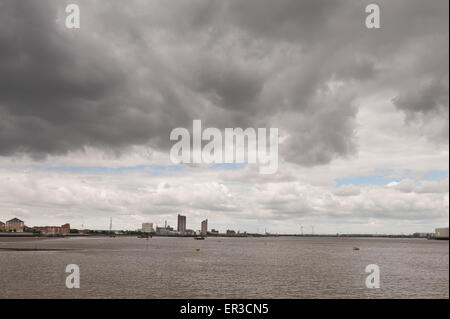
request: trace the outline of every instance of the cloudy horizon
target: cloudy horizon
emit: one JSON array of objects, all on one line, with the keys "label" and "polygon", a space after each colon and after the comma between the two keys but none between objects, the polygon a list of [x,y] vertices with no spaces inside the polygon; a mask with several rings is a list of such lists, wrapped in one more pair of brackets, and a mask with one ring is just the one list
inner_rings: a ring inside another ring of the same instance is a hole
[{"label": "cloudy horizon", "polygon": [[[0,0],[0,192],[0,221],[18,217],[28,226],[70,223],[73,228],[107,229],[112,216],[115,229],[138,229],[144,221],[175,226],[177,214],[187,215],[187,228],[199,229],[201,220],[208,218],[210,229],[282,233],[311,233],[360,233],[408,234],[415,232],[430,232],[449,224],[449,65],[448,0],[422,1],[403,0],[387,1],[326,0],[304,1],[235,0],[113,1]],[[259,174],[258,165],[175,165],[169,159],[171,129],[179,127],[191,128],[195,119],[201,119],[203,127],[230,128],[278,127],[280,137],[278,172],[271,175]],[[381,29],[366,29],[364,8],[370,3],[378,3],[381,9]],[[81,29],[67,29],[64,24],[67,3],[79,4],[81,14]]]}]

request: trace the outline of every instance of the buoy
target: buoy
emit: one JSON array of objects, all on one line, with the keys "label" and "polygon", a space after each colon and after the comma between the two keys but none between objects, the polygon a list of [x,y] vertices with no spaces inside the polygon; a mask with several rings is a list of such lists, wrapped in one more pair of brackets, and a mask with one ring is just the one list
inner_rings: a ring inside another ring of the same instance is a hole
[{"label": "buoy", "polygon": [[200,248],[196,248],[196,251],[200,251]]}]

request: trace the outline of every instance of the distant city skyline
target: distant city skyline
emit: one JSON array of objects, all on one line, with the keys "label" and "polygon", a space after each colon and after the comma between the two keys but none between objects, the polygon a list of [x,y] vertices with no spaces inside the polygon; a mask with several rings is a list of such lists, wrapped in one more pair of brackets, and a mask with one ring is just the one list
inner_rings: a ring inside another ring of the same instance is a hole
[{"label": "distant city skyline", "polygon": [[[287,232],[271,232],[265,227],[263,232],[258,228],[254,231],[243,230],[239,228],[235,229],[232,227],[224,227],[223,229],[213,228],[209,228],[208,223],[208,219],[202,220],[199,228],[194,227],[190,228],[186,227],[187,216],[177,214],[177,220],[182,224],[178,224],[175,233],[184,234],[197,233],[201,235],[206,235],[210,233],[223,234],[228,234],[229,232],[236,233],[283,235],[325,235],[348,234],[389,235],[402,235],[425,234],[431,234],[436,232],[440,229],[447,229],[448,233],[448,225],[440,227],[436,226],[433,230],[419,231],[408,233],[402,232],[398,233],[380,232],[371,233],[365,232],[336,232],[338,233],[328,232],[318,233],[314,231],[314,225],[311,225],[311,231],[305,231],[302,224],[298,230],[299,231]],[[158,232],[157,229],[166,227],[172,229],[174,229],[166,219],[164,223],[159,225],[155,223],[147,221],[142,223],[140,227],[129,229],[117,227],[112,227],[112,218],[108,218],[111,229],[107,228],[85,228],[83,224],[81,228],[75,226],[70,228],[70,223],[67,223],[61,226],[36,226],[31,227],[21,220],[15,217],[10,220],[6,220],[6,222],[17,221],[21,223],[21,232],[25,226],[30,229],[33,228],[44,232],[61,232],[60,228],[83,230],[106,231],[114,230],[115,231],[140,231],[149,233],[152,232]],[[0,230],[7,231],[7,225],[0,220]],[[15,227],[11,226],[8,228],[11,229]],[[68,231],[63,232],[68,234]]]}]

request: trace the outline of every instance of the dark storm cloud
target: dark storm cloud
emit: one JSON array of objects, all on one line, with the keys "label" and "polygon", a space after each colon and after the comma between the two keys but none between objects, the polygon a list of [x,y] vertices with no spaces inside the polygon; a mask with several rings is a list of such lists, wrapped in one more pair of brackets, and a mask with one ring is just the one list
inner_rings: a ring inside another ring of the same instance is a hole
[{"label": "dark storm cloud", "polygon": [[[80,30],[65,30],[64,25],[64,5],[58,1],[5,0],[0,3],[0,155],[11,155],[22,151],[36,157],[61,153],[90,146],[120,150],[129,145],[148,144],[161,149],[169,149],[169,131],[178,126],[190,128],[193,119],[202,119],[204,125],[219,127],[278,127],[286,139],[280,150],[285,159],[304,165],[324,164],[336,158],[351,155],[357,150],[355,119],[358,108],[354,100],[367,94],[359,88],[366,82],[373,90],[389,88],[399,93],[393,102],[399,109],[410,112],[448,111],[448,73],[440,65],[448,65],[448,23],[448,1],[382,1],[382,29],[368,31],[364,25],[366,3],[359,1],[300,1],[294,0],[270,1],[266,0],[192,1],[78,1],[82,10],[82,26]],[[423,42],[427,48],[410,58],[410,65],[398,66],[393,62],[401,61],[411,44]],[[424,74],[430,80],[418,88],[412,79]],[[400,81],[394,74],[400,74],[405,81]]]},{"label": "dark storm cloud", "polygon": [[411,113],[421,113],[426,114],[432,112],[448,111],[449,95],[448,84],[444,80],[437,83],[430,83],[423,85],[417,85],[416,90],[407,91],[394,99],[394,103],[398,108]]},{"label": "dark storm cloud", "polygon": [[0,65],[0,154],[7,155],[19,152],[29,153],[35,157],[61,153],[80,148],[87,145],[117,149],[130,145],[147,143],[152,136],[156,142],[166,141],[170,130],[166,129],[163,136],[158,130],[166,127],[173,115],[181,115],[183,110],[173,110],[182,103],[175,91],[170,89],[161,77],[157,84],[149,82],[149,86],[154,85],[162,102],[155,101],[152,96],[143,98],[139,93],[139,87],[134,87],[133,77],[138,70],[121,62],[113,53],[114,45],[90,36],[92,30],[80,29],[79,33],[67,31],[63,27],[64,20],[55,23],[59,11],[65,8],[52,1],[22,1],[3,1],[0,13],[0,42],[2,47]]},{"label": "dark storm cloud", "polygon": [[6,154],[21,150],[33,153],[41,154],[65,151],[83,146],[90,138],[83,135],[82,126],[96,118],[99,122],[105,114],[115,112],[110,108],[118,108],[113,104],[107,106],[100,103],[113,94],[114,89],[122,85],[123,77],[114,65],[105,63],[106,57],[100,57],[100,51],[91,46],[91,51],[85,54],[73,46],[71,41],[54,26],[55,10],[44,1],[3,1],[0,13],[0,41],[2,49],[0,53],[0,131],[0,153]]}]

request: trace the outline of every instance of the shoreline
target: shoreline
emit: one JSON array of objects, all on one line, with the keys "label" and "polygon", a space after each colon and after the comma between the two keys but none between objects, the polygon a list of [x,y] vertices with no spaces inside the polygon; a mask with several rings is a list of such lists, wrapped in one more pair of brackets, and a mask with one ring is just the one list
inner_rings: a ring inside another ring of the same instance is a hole
[{"label": "shoreline", "polygon": [[0,243],[22,242],[33,241],[49,240],[51,239],[62,238],[60,237],[36,237],[32,236],[28,237],[4,237],[0,236]]}]

